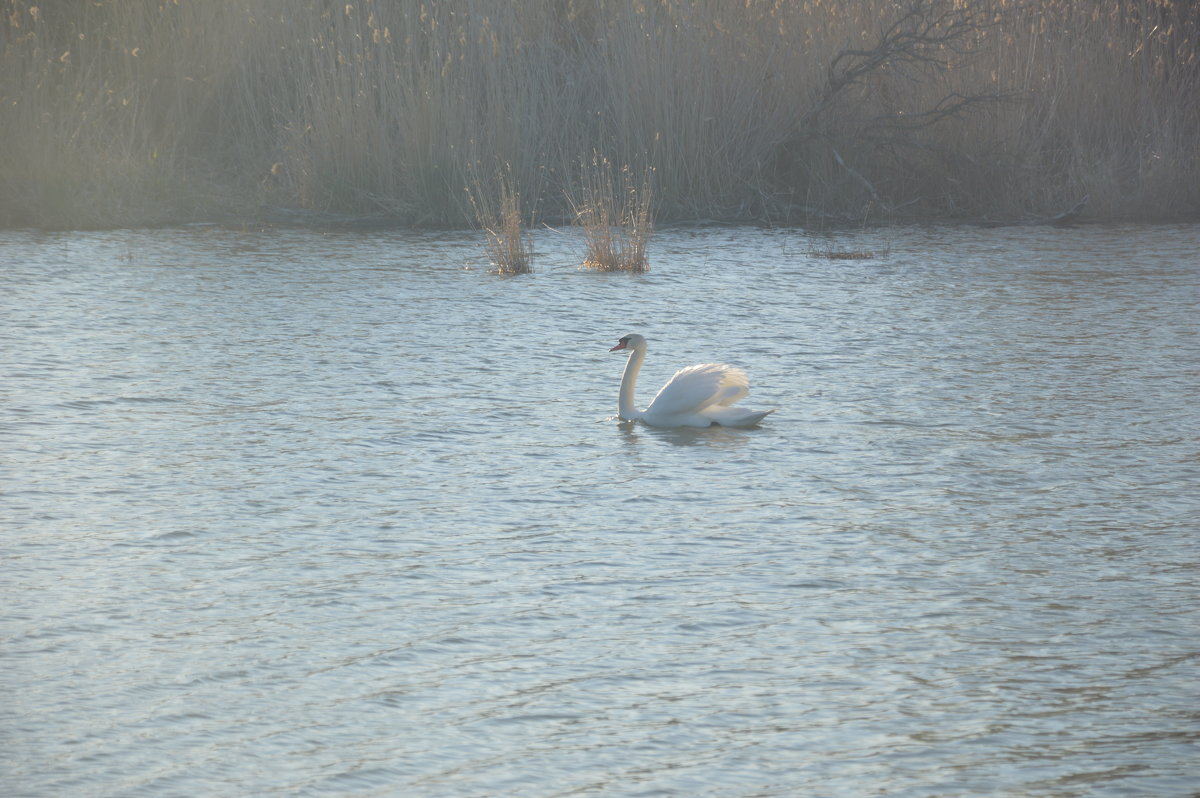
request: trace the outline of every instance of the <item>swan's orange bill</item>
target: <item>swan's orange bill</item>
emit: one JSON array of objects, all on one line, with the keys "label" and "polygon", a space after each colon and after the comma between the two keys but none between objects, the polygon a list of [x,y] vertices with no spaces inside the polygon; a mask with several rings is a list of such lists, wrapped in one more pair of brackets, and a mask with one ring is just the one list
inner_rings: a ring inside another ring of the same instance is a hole
[{"label": "swan's orange bill", "polygon": [[615,351],[620,350],[626,348],[626,341],[622,341],[607,351]]}]

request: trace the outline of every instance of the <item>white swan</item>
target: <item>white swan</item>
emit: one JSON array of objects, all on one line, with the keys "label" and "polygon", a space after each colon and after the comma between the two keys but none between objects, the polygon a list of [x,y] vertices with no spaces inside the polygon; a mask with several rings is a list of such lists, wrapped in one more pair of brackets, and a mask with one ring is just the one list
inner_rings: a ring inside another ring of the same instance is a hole
[{"label": "white swan", "polygon": [[640,420],[654,427],[705,427],[716,425],[735,427],[754,426],[773,410],[751,410],[731,406],[749,393],[748,377],[742,369],[725,364],[700,364],[681,369],[663,387],[644,411],[637,411],[634,401],[636,380],[646,354],[647,342],[642,335],[630,334],[622,337],[609,351],[629,350],[629,355],[622,379],[619,396],[619,417],[624,420]]}]

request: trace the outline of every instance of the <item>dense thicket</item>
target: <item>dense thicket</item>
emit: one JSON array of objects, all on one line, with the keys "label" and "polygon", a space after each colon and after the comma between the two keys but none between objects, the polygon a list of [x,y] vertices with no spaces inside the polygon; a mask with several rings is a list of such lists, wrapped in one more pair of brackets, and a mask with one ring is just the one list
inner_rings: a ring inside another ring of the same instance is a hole
[{"label": "dense thicket", "polygon": [[487,189],[496,174],[511,175],[527,208],[547,217],[568,213],[586,166],[599,158],[652,176],[659,220],[714,218],[800,223],[825,216],[1006,217],[1053,212],[1090,195],[1089,213],[1102,218],[1195,218],[1200,212],[1200,26],[1194,4],[1177,0],[1042,0],[571,0],[514,4],[469,0],[113,0],[105,2],[0,1],[0,131],[0,224],[49,226],[129,225],[255,214],[267,206],[387,215],[407,224],[463,224],[471,217],[465,187]]}]

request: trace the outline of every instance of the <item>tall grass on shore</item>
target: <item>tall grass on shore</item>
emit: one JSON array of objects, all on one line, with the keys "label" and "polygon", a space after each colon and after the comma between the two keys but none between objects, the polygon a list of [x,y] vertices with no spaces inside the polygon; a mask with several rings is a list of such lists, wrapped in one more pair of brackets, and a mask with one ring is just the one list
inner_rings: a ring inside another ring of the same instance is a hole
[{"label": "tall grass on shore", "polygon": [[1198,218],[1200,211],[1200,9],[1182,0],[1042,0],[782,0],[745,3],[711,0],[565,0],[551,4],[499,4],[478,0],[247,0],[239,3],[145,0],[66,3],[0,0],[0,226],[89,227],[252,217],[273,206],[382,216],[413,225],[467,225],[475,216],[463,188],[471,183],[471,163],[509,164],[525,203],[550,218],[571,216],[579,161],[596,152],[611,162],[653,169],[659,220],[720,219],[781,223],[860,218],[868,205],[890,219],[948,217],[1005,219],[1061,210],[1087,194],[1092,218]]}]

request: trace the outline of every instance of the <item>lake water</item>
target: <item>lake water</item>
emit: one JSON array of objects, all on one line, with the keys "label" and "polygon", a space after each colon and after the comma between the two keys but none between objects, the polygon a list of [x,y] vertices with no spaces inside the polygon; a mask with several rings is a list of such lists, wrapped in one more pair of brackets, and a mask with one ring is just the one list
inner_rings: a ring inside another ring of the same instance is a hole
[{"label": "lake water", "polygon": [[[0,783],[5,796],[981,796],[1190,796],[1200,777],[1200,226],[1054,228],[902,228],[815,238],[796,230],[659,230],[647,276],[580,272],[580,243],[564,233],[539,232],[532,276],[490,275],[477,236],[376,231],[182,229],[91,233],[0,232],[0,557]],[[651,340],[639,397],[643,405],[677,367],[728,360],[751,374],[750,406],[779,408],[756,430],[657,430],[614,420],[623,356],[606,350],[630,330]],[[871,260],[822,259],[825,249],[874,250]]]}]

